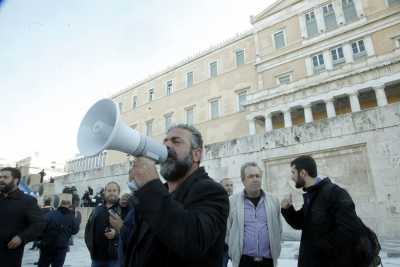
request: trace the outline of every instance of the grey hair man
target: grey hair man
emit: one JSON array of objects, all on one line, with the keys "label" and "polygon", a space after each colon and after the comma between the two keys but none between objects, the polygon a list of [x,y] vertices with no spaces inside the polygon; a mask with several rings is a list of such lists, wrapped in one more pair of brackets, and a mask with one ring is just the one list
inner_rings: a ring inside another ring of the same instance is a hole
[{"label": "grey hair man", "polygon": [[280,205],[278,200],[269,193],[261,190],[262,174],[262,169],[254,162],[247,162],[241,166],[241,179],[244,186],[244,190],[233,195],[230,199],[230,214],[228,219],[227,232],[227,241],[229,248],[229,255],[232,261],[234,267],[246,267],[261,266],[270,267],[277,266],[277,260],[280,254],[281,246],[282,229],[280,215]]}]

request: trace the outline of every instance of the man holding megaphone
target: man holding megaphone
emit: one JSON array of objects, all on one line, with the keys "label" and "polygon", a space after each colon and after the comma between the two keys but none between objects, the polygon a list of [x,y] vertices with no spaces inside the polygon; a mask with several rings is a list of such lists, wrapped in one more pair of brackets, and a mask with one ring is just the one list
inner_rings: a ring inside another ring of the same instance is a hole
[{"label": "man holding megaphone", "polygon": [[[78,146],[82,154],[87,156],[96,154],[106,149],[119,151],[130,154],[136,157],[133,168],[134,183],[130,183],[130,187],[137,187],[134,200],[135,220],[132,239],[130,239],[125,252],[124,267],[180,267],[193,267],[197,266],[218,267],[222,266],[227,219],[229,211],[229,202],[227,194],[223,187],[208,176],[204,169],[200,166],[203,150],[203,141],[200,132],[192,126],[182,124],[172,127],[168,132],[163,145],[126,125],[121,119],[120,112],[117,104],[108,99],[102,99],[93,105],[87,113],[81,123],[78,134]],[[167,182],[163,184],[156,169],[156,163],[160,163],[160,172]]]},{"label": "man holding megaphone", "polygon": [[127,248],[125,262],[125,267],[170,266],[183,266],[187,267],[196,266],[218,267],[222,266],[223,251],[229,205],[228,196],[222,186],[212,180],[200,165],[203,149],[203,142],[200,132],[193,127],[186,125],[177,125],[169,130],[164,142],[169,151],[168,159],[160,164],[160,172],[167,182],[165,185],[161,182],[153,160],[143,157],[139,157],[135,160],[133,168],[133,175],[139,188],[135,194],[135,208],[138,218],[137,227]]}]

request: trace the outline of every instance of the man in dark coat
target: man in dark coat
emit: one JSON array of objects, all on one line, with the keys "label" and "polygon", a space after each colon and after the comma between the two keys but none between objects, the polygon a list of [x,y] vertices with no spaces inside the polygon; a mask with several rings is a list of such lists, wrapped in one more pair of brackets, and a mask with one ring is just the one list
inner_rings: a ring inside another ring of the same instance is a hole
[{"label": "man in dark coat", "polygon": [[298,230],[302,230],[298,263],[298,267],[366,267],[365,258],[359,250],[360,238],[366,235],[365,230],[355,211],[355,206],[348,192],[342,188],[331,182],[329,178],[322,178],[317,176],[317,167],[313,158],[309,156],[301,156],[291,162],[291,167],[292,179],[296,184],[296,188],[301,188],[305,191],[303,207],[297,211],[293,208],[291,197],[282,200],[281,204],[283,217],[285,218],[289,225]]},{"label": "man in dark coat", "polygon": [[201,135],[196,128],[186,125],[178,125],[170,128],[163,143],[169,148],[169,155],[167,160],[160,165],[160,173],[167,182],[165,186],[160,180],[154,161],[146,158],[140,157],[135,160],[133,168],[133,176],[139,188],[135,194],[135,228],[133,236],[128,245],[125,260],[125,267],[201,267],[221,267],[224,251],[224,243],[227,219],[229,212],[229,202],[227,194],[221,185],[212,180],[201,166],[199,167],[203,150],[202,147],[203,143]]},{"label": "man in dark coat", "polygon": [[0,251],[0,265],[3,267],[14,267],[21,266],[23,253],[25,244],[36,239],[42,232],[45,226],[45,220],[35,198],[25,194],[18,189],[18,184],[21,177],[20,171],[15,168],[7,167],[0,170]]},{"label": "man in dark coat", "polygon": [[50,211],[46,216],[47,225],[43,233],[40,245],[40,255],[38,265],[38,267],[50,267],[50,263],[52,267],[62,267],[64,263],[69,246],[69,241],[72,236],[78,233],[80,221],[76,218],[72,208],[72,196],[69,194],[63,194],[60,207],[54,211]]},{"label": "man in dark coat", "polygon": [[118,260],[118,242],[119,240],[118,231],[110,225],[110,213],[113,214],[121,215],[121,210],[118,204],[120,190],[120,186],[115,182],[110,182],[105,186],[104,195],[104,204],[97,206],[90,215],[85,228],[85,242],[91,255],[92,263],[91,267],[120,267],[120,264]]}]

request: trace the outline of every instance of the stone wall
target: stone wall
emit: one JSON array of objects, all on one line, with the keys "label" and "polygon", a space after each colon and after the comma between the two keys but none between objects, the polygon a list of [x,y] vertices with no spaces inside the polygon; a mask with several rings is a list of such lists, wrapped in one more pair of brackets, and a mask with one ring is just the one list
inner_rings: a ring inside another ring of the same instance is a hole
[{"label": "stone wall", "polygon": [[128,178],[129,163],[119,164],[104,167],[104,168],[75,173],[69,174],[63,176],[55,177],[55,186],[54,193],[61,193],[63,188],[66,186],[75,186],[78,190],[79,195],[82,197],[83,193],[87,190],[88,186],[92,187],[96,193],[99,189],[104,187],[107,182],[113,181],[117,182],[121,187],[121,193],[129,192],[127,185]]},{"label": "stone wall", "polygon": [[[255,135],[209,145],[205,147],[203,164],[211,176],[218,181],[225,177],[233,177],[235,182],[235,192],[242,190],[243,186],[240,179],[240,167],[244,162],[253,161],[258,163],[264,171],[263,180],[263,189],[270,192],[280,199],[291,192],[294,196],[296,208],[300,208],[302,204],[301,192],[295,189],[290,179],[290,161],[300,154],[310,154],[316,159],[319,169],[319,175],[328,176],[335,182],[347,189],[353,198],[356,205],[357,212],[367,225],[371,226],[383,238],[400,238],[400,193],[400,158],[400,103],[384,106],[343,115],[288,128],[278,129],[263,135]],[[55,179],[54,192],[59,194],[63,187],[75,185],[81,195],[90,186],[96,191],[110,181],[115,181],[120,184],[123,192],[128,192],[127,183],[128,164],[120,164],[90,171],[60,176]],[[284,235],[286,239],[299,238],[299,233],[293,230],[284,222]]]},{"label": "stone wall", "polygon": [[[205,158],[204,165],[211,176],[218,180],[224,177],[233,177],[235,181],[235,193],[243,188],[240,178],[240,166],[247,161],[256,161],[264,171],[263,189],[273,194],[280,199],[291,192],[295,198],[295,206],[299,208],[302,204],[301,192],[295,189],[290,180],[290,161],[300,154],[310,154],[315,157],[319,168],[319,174],[327,176],[348,190],[356,204],[357,212],[367,225],[376,230],[381,237],[388,238],[400,238],[400,195],[395,193],[400,191],[400,105],[399,103],[357,112],[293,127],[274,130],[263,135],[255,135],[207,146],[205,150]],[[299,237],[297,233],[284,223],[285,238]]]}]

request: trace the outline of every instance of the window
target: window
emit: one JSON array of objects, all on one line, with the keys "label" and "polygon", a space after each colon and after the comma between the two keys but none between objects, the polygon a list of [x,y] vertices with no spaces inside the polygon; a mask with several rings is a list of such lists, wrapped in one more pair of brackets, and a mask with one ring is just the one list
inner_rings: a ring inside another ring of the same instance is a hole
[{"label": "window", "polygon": [[173,85],[172,80],[171,80],[167,82],[166,87],[166,96],[170,96],[172,93],[173,89]]},{"label": "window", "polygon": [[154,99],[154,89],[153,88],[149,90],[149,102],[153,101]]},{"label": "window", "polygon": [[278,85],[285,84],[289,84],[291,81],[292,79],[291,75],[292,77],[291,73],[288,73],[284,74],[277,76],[277,81]]},{"label": "window", "polygon": [[358,59],[367,55],[364,42],[363,40],[360,40],[353,42],[351,45],[354,59]]},{"label": "window", "polygon": [[306,24],[307,34],[309,38],[313,37],[317,35],[318,35],[318,28],[316,19],[314,11],[312,11],[306,14],[305,15]]},{"label": "window", "polygon": [[153,120],[148,120],[150,121],[146,121],[146,136],[152,136],[152,130]]},{"label": "window", "polygon": [[237,66],[243,65],[244,63],[244,50],[242,49],[238,50],[236,52],[236,62]]},{"label": "window", "polygon": [[324,20],[327,32],[334,29],[337,28],[337,24],[335,12],[333,7],[332,3],[329,4],[323,7],[323,12]]},{"label": "window", "polygon": [[215,99],[210,101],[210,114],[211,119],[215,119],[219,117],[220,117],[220,112],[219,99]]},{"label": "window", "polygon": [[342,0],[343,11],[346,23],[349,23],[354,21],[358,19],[357,14],[355,7],[354,0]]},{"label": "window", "polygon": [[195,124],[194,123],[194,107],[190,107],[185,110],[186,116],[186,124],[191,125]]},{"label": "window", "polygon": [[247,97],[247,91],[240,91],[242,92],[238,93],[238,111],[241,112],[239,111],[244,111],[245,109],[244,105],[246,101]]},{"label": "window", "polygon": [[149,92],[149,102],[153,101],[154,99],[154,89],[150,89]]},{"label": "window", "polygon": [[188,88],[193,86],[193,72],[188,72],[186,75],[186,87]]},{"label": "window", "polygon": [[321,53],[322,54],[314,55],[312,58],[314,73],[319,73],[324,70],[325,70],[325,64],[323,54]]},{"label": "window", "polygon": [[173,113],[169,113],[165,115],[164,114],[165,122],[165,130],[167,133],[168,129],[172,126],[172,117]]},{"label": "window", "polygon": [[118,103],[119,111],[122,112],[123,104],[124,103],[120,102]]},{"label": "window", "polygon": [[395,46],[396,48],[400,48],[400,37],[396,37],[395,39],[394,37],[395,42]]},{"label": "window", "polygon": [[138,105],[138,97],[137,96],[133,96],[132,108],[135,109]]},{"label": "window", "polygon": [[400,0],[387,0],[387,3],[389,6],[398,5],[400,4]]},{"label": "window", "polygon": [[330,50],[331,54],[333,63],[333,65],[337,65],[345,62],[344,54],[343,52],[343,48],[340,46]]},{"label": "window", "polygon": [[217,76],[218,74],[217,66],[218,66],[216,61],[215,61],[211,63],[210,64],[210,77],[212,78]]},{"label": "window", "polygon": [[274,34],[274,38],[275,48],[278,49],[282,48],[286,46],[286,41],[285,34],[284,30],[282,30]]}]

